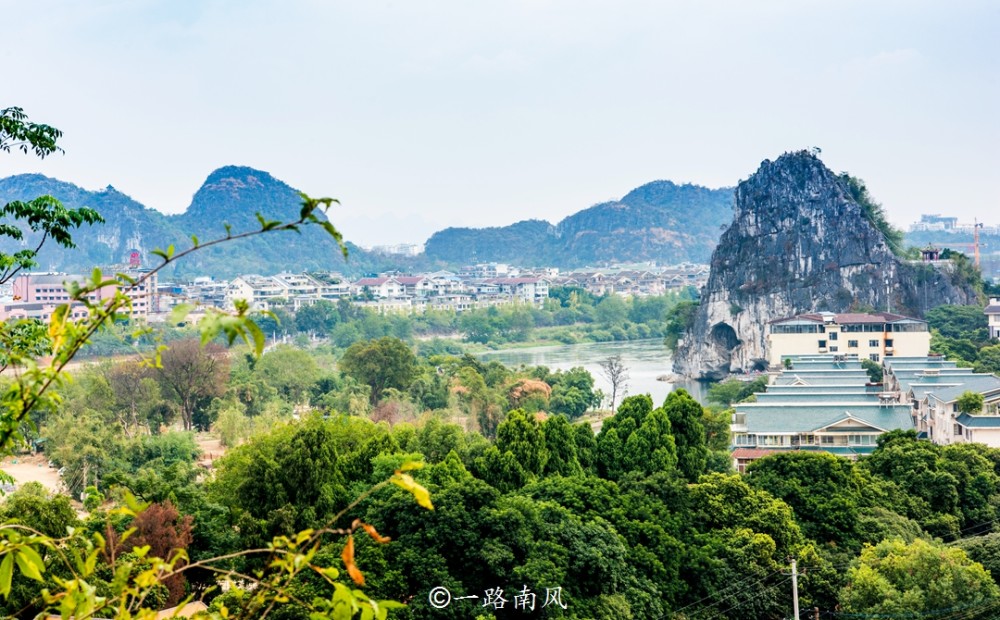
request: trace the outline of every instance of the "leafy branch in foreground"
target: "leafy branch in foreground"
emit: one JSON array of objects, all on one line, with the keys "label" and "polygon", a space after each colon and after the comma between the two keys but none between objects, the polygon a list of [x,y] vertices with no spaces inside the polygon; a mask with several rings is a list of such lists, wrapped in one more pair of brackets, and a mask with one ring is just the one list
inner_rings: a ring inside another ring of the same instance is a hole
[{"label": "leafy branch in foreground", "polygon": [[29,122],[25,112],[19,107],[11,107],[0,110],[0,150],[10,152],[13,147],[25,153],[32,151],[40,158],[63,150],[55,144],[62,135],[60,130],[45,124]]},{"label": "leafy branch in foreground", "polygon": [[[28,526],[13,524],[0,526],[0,596],[9,597],[15,569],[22,575],[41,584],[55,584],[56,589],[42,588],[40,597],[49,612],[81,620],[111,615],[116,620],[153,617],[158,609],[148,607],[158,585],[195,568],[211,572],[231,586],[226,602],[197,617],[216,619],[243,618],[265,618],[282,605],[292,603],[309,610],[313,620],[348,620],[359,614],[363,618],[385,620],[389,609],[404,607],[401,603],[371,599],[360,590],[343,583],[339,567],[326,565],[317,555],[331,537],[347,538],[340,557],[344,570],[355,586],[364,586],[365,578],[355,561],[354,535],[361,532],[380,544],[391,542],[369,524],[355,518],[347,528],[333,527],[368,497],[392,483],[411,493],[421,505],[432,509],[426,489],[414,481],[407,472],[423,465],[417,461],[403,464],[389,479],[372,487],[334,516],[324,528],[304,530],[293,536],[277,536],[265,547],[244,550],[192,563],[184,550],[174,550],[165,558],[153,556],[148,545],[132,548],[130,553],[117,554],[112,550],[133,535],[135,528],[127,529],[116,542],[99,533],[87,534],[81,530],[71,530],[66,537],[52,538]],[[329,597],[316,596],[310,601],[302,601],[291,592],[294,581],[307,574],[318,575],[329,588]],[[259,557],[266,561],[266,567],[252,574],[243,574],[227,566],[233,559]],[[126,492],[124,505],[113,513],[134,519],[146,508]],[[100,589],[102,570],[109,570],[113,578]]]}]

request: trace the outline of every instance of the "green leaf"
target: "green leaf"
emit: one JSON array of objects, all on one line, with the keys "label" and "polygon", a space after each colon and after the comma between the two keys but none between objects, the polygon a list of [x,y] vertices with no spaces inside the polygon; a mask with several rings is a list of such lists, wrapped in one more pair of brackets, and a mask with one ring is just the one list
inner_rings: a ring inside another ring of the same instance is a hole
[{"label": "green leaf", "polygon": [[16,560],[22,574],[31,579],[38,581],[43,581],[42,573],[45,568],[40,556],[34,550],[29,547],[23,547],[17,551]]},{"label": "green leaf", "polygon": [[262,355],[266,342],[266,336],[255,322],[247,319],[246,328],[252,337],[254,342],[254,351],[256,356],[258,357]]},{"label": "green leaf", "polygon": [[176,325],[185,321],[190,312],[194,309],[194,305],[190,304],[177,304],[171,311],[169,318],[169,323],[172,325]]},{"label": "green leaf", "polygon": [[0,564],[0,593],[4,598],[8,597],[10,592],[13,574],[13,566],[14,556],[8,552]]}]

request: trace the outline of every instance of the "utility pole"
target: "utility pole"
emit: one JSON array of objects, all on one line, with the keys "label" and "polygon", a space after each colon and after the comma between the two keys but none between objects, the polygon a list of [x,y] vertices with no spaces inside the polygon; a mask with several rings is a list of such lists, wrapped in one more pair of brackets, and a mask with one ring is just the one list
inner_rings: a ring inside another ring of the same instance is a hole
[{"label": "utility pole", "polygon": [[797,620],[799,617],[799,602],[798,598],[797,575],[798,577],[796,558],[790,558],[791,572],[792,587],[793,603],[793,618]]}]

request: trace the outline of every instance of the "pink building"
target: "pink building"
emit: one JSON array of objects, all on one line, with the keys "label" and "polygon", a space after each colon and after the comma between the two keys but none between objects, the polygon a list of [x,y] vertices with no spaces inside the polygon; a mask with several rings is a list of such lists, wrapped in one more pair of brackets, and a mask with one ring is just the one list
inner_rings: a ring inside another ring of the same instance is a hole
[{"label": "pink building", "polygon": [[[58,273],[28,273],[17,276],[12,285],[13,299],[11,303],[0,304],[0,321],[12,318],[36,318],[48,323],[54,308],[72,302],[65,286],[71,282],[83,283],[87,279],[81,275]],[[157,311],[155,302],[156,280],[155,276],[140,285],[126,292],[132,302],[130,316],[134,318],[144,318]],[[118,289],[119,285],[108,285],[88,295],[90,301],[97,303],[111,299]],[[79,303],[72,305],[71,318],[79,318],[85,315],[85,308]],[[146,272],[135,271],[125,274],[129,277],[137,279],[143,276]]]}]

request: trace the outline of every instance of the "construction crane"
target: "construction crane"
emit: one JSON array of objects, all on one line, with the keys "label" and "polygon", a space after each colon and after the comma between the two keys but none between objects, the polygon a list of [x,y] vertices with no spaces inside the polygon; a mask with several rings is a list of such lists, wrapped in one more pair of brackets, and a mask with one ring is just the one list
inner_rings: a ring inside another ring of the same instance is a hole
[{"label": "construction crane", "polygon": [[979,242],[979,231],[984,225],[976,220],[974,220],[973,231],[973,243],[967,243],[939,242],[933,242],[932,245],[942,247],[957,248],[955,247],[973,248],[974,260],[974,264],[978,269],[980,266],[980,248],[986,245]]}]

